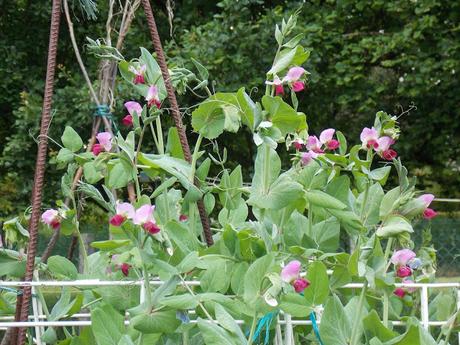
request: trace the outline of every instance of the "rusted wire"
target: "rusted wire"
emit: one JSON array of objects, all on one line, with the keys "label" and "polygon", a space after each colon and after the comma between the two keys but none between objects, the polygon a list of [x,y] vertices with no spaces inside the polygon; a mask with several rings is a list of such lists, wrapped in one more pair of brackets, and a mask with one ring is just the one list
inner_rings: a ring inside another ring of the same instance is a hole
[{"label": "rusted wire", "polygon": [[[183,149],[185,159],[190,163],[192,162],[192,158],[190,149],[178,105],[173,86],[172,85],[169,74],[163,49],[155,21],[151,5],[149,0],[142,0],[143,5],[152,40],[164,81],[173,117],[178,133],[182,149]],[[213,245],[213,240],[208,217],[205,210],[203,200],[199,200],[197,204],[205,238],[208,246]],[[197,184],[198,180],[194,180],[195,184]]]},{"label": "rusted wire", "polygon": [[[26,269],[24,281],[32,281],[37,247],[39,222],[40,218],[43,186],[46,163],[48,142],[47,141],[49,127],[51,119],[51,109],[56,63],[57,45],[59,32],[61,0],[53,0],[49,41],[47,67],[41,122],[40,135],[38,145],[37,158],[35,168],[35,173],[32,194],[32,211],[29,226],[29,241],[28,245]],[[26,285],[23,289],[22,303],[20,317],[20,321],[27,321],[30,301],[31,297],[31,287]],[[24,345],[26,340],[26,328],[19,328],[17,345]]]}]

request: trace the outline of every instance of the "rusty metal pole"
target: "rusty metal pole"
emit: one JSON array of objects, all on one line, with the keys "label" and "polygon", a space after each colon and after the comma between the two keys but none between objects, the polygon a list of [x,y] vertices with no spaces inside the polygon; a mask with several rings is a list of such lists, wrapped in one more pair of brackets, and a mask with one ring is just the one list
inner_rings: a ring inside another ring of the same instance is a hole
[{"label": "rusty metal pole", "polygon": [[[143,5],[152,40],[164,81],[167,92],[169,102],[171,106],[172,114],[178,133],[180,141],[184,154],[185,159],[190,163],[192,162],[192,158],[190,149],[183,124],[178,104],[170,78],[164,53],[151,6],[149,0],[142,0]],[[208,246],[213,245],[213,240],[208,217],[205,210],[203,200],[199,200],[197,204],[205,238]],[[197,184],[196,179],[194,184]]]},{"label": "rusty metal pole", "polygon": [[[42,193],[44,181],[44,176],[46,164],[48,140],[47,140],[51,117],[51,108],[53,91],[53,87],[56,65],[56,58],[60,19],[61,0],[53,0],[50,31],[46,77],[41,120],[40,134],[38,144],[37,156],[32,194],[32,211],[29,226],[29,241],[27,255],[26,271],[24,281],[32,281],[37,248],[38,232],[41,211]],[[30,301],[31,297],[31,287],[27,286],[23,288],[23,296],[20,317],[20,321],[27,321]],[[19,328],[17,344],[24,345],[26,340],[26,328]]]}]

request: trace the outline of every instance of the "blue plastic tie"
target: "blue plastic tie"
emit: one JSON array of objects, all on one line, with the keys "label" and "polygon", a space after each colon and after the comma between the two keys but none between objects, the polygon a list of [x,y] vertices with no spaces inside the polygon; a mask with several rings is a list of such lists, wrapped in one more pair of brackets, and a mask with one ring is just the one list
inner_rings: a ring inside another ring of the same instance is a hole
[{"label": "blue plastic tie", "polygon": [[112,123],[113,128],[115,133],[118,133],[119,131],[115,120],[110,110],[110,108],[108,105],[102,104],[101,105],[97,105],[93,114],[96,117],[104,117],[110,120]]},{"label": "blue plastic tie", "polygon": [[19,290],[12,288],[1,286],[0,285],[0,290],[4,290],[5,291],[14,293],[19,296],[23,294],[22,290]]},{"label": "blue plastic tie", "polygon": [[[268,345],[269,344],[270,332],[270,327],[274,319],[280,311],[276,310],[274,311],[270,312],[265,315],[258,321],[257,326],[255,332],[253,336],[253,342],[257,342],[261,335],[264,328],[265,328],[265,330],[264,345]],[[249,332],[247,332],[248,336]]]},{"label": "blue plastic tie", "polygon": [[320,345],[324,345],[322,341],[320,336],[318,327],[315,315],[316,314],[312,311],[310,314],[310,318],[312,322],[313,329],[316,337],[320,344]]}]

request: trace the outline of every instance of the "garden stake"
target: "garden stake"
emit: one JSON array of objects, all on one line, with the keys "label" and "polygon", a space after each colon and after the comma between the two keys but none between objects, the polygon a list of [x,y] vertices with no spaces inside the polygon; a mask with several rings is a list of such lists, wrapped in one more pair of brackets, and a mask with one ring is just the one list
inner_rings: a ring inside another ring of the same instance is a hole
[{"label": "garden stake", "polygon": [[[32,211],[29,226],[29,241],[28,245],[26,269],[24,281],[32,281],[37,247],[39,219],[40,219],[42,195],[47,154],[47,143],[48,131],[51,119],[51,109],[56,60],[57,46],[59,31],[61,0],[53,0],[52,9],[50,30],[48,56],[46,77],[42,111],[40,133],[38,145],[37,156],[32,194]],[[22,303],[18,321],[27,321],[29,306],[31,295],[31,286],[25,286],[23,289]],[[17,345],[24,345],[26,340],[26,328],[18,328],[18,334]]]},{"label": "garden stake", "polygon": [[[171,107],[173,117],[185,158],[188,163],[192,163],[192,157],[188,141],[186,135],[174,90],[170,78],[166,62],[164,53],[151,6],[149,0],[142,0],[143,5],[152,40],[157,57],[158,63],[161,70]],[[202,198],[197,203],[197,204],[205,238],[208,246],[213,245],[213,240],[209,222]],[[194,180],[195,185],[199,185],[197,179]]]}]

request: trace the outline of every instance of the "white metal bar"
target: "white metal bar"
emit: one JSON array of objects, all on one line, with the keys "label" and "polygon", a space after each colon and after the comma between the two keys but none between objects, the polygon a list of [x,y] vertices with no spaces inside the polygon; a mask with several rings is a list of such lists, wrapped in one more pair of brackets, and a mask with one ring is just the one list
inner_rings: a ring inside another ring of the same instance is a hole
[{"label": "white metal bar", "polygon": [[[460,290],[457,290],[457,310],[460,311]],[[460,331],[458,334],[458,338],[459,344],[460,345]]]},{"label": "white metal bar", "polygon": [[[0,286],[11,287],[38,286],[73,286],[77,287],[88,286],[130,286],[128,285],[138,286],[142,285],[142,280],[130,281],[107,281],[94,279],[96,280],[86,280],[64,281],[34,281],[30,282],[20,281],[0,281]],[[395,286],[399,287],[424,288],[422,287],[433,288],[460,288],[460,282],[453,282],[449,283],[414,283],[410,284],[404,283],[396,283]],[[350,283],[339,288],[361,288],[365,285],[361,283]],[[190,286],[199,286],[201,281],[190,280],[192,281],[185,281],[186,284]],[[152,280],[149,284],[156,286],[162,285],[164,282],[160,280]],[[181,282],[177,283],[181,285]]]},{"label": "white metal bar", "polygon": [[[39,315],[40,314],[38,308],[37,300],[36,295],[36,287],[33,286],[31,290],[32,296],[32,304],[33,318],[34,322],[39,322],[38,314]],[[42,345],[41,336],[41,332],[42,328],[39,325],[35,326],[35,333],[36,341],[37,345]]]},{"label": "white metal bar", "polygon": [[424,285],[421,290],[421,316],[422,324],[425,329],[429,329],[429,317],[428,298],[428,288]]}]

